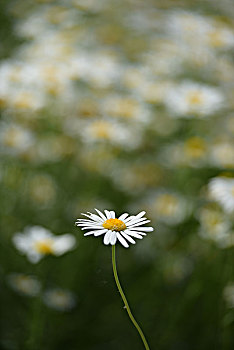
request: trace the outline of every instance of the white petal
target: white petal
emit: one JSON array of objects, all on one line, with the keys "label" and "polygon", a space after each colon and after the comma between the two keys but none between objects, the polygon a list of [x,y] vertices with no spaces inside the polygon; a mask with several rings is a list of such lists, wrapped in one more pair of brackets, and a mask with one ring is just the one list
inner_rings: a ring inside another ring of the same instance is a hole
[{"label": "white petal", "polygon": [[44,256],[34,251],[32,251],[28,253],[27,256],[27,257],[31,263],[38,263],[41,259]]},{"label": "white petal", "polygon": [[105,229],[102,229],[104,230],[96,231],[95,231],[94,235],[95,237],[103,234],[107,232],[109,230]]},{"label": "white petal", "polygon": [[139,226],[150,222],[150,220],[146,220],[139,223],[140,222],[137,222],[132,224],[128,224],[129,229],[131,227]]},{"label": "white petal", "polygon": [[130,214],[126,213],[121,214],[123,215],[119,215],[121,216],[117,219],[122,220],[124,220],[126,218],[128,218],[126,217]]},{"label": "white petal", "polygon": [[71,250],[75,245],[76,244],[76,240],[74,236],[70,234],[64,234],[66,235],[59,236],[55,238],[53,246],[53,252],[55,255],[59,255],[63,254],[67,251]]},{"label": "white petal", "polygon": [[105,222],[107,218],[105,216],[102,212],[95,208],[96,211]]},{"label": "white petal", "polygon": [[89,231],[84,234],[84,236],[92,235],[93,234],[99,231],[94,230],[96,231]]},{"label": "white petal", "polygon": [[146,212],[145,211],[141,211],[140,213],[135,216],[138,218],[140,218],[144,216]]},{"label": "white petal", "polygon": [[129,222],[135,218],[135,216],[130,216],[124,220],[125,223]]},{"label": "white petal", "polygon": [[115,219],[115,211],[110,211],[111,217],[111,218]]},{"label": "white petal", "polygon": [[85,226],[87,227],[82,227],[81,230],[88,229],[95,229],[93,228],[101,229],[104,227],[102,226]]},{"label": "white petal", "polygon": [[81,213],[81,215],[82,215],[89,218],[90,220],[91,218],[91,216],[89,214]]},{"label": "white petal", "polygon": [[129,236],[124,232],[122,230],[121,233],[123,236],[124,237],[126,237],[124,238],[130,242],[130,243],[135,244],[136,242]]},{"label": "white petal", "polygon": [[[132,236],[139,239],[143,239],[143,237],[138,233],[127,230],[124,230],[126,231],[122,231],[124,232],[131,236]],[[144,235],[146,235],[145,233]]]},{"label": "white petal", "polygon": [[92,219],[99,222],[103,222],[103,219],[102,219],[97,215],[91,213],[91,217],[90,215],[91,219]]},{"label": "white petal", "polygon": [[86,223],[84,222],[92,223],[97,222],[93,220],[83,219],[77,219],[76,223]]},{"label": "white petal", "polygon": [[103,241],[105,245],[108,245],[110,242],[110,238],[112,231],[110,230],[108,230],[104,237],[104,240]]},{"label": "white petal", "polygon": [[111,214],[108,210],[104,210],[105,213],[107,217],[107,219],[111,219]]},{"label": "white petal", "polygon": [[112,231],[110,237],[110,241],[111,245],[115,245],[117,239],[116,232],[114,231]]},{"label": "white petal", "polygon": [[88,224],[90,223],[80,223],[76,226],[84,227],[89,226],[87,227],[91,227],[100,226],[98,227],[102,226],[101,222],[100,224],[98,223]]},{"label": "white petal", "polygon": [[147,220],[147,218],[139,218],[141,219],[137,218],[133,217],[135,218],[132,218],[130,221],[129,219],[127,223],[129,224],[127,225],[132,225],[132,224],[141,222],[145,220]]},{"label": "white petal", "polygon": [[[154,229],[151,227],[134,227],[133,230],[138,231],[148,232],[152,232]],[[131,230],[131,228],[128,229]]]},{"label": "white petal", "polygon": [[128,248],[129,246],[125,239],[121,236],[119,232],[116,232],[117,238],[120,242],[125,248]]},{"label": "white petal", "polygon": [[142,232],[138,232],[127,230],[125,230],[123,231],[130,235],[131,234],[133,233],[134,234],[146,236],[146,233]]}]

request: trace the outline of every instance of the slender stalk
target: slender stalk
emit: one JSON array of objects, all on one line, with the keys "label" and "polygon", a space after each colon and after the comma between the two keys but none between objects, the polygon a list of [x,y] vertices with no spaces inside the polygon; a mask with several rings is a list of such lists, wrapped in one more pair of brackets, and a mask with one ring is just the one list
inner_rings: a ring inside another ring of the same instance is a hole
[{"label": "slender stalk", "polygon": [[112,263],[114,276],[117,287],[123,301],[128,314],[133,324],[137,330],[144,344],[144,346],[146,350],[150,350],[149,346],[143,333],[139,325],[132,314],[129,305],[122,288],[118,277],[117,270],[115,252],[115,245],[112,245]]}]

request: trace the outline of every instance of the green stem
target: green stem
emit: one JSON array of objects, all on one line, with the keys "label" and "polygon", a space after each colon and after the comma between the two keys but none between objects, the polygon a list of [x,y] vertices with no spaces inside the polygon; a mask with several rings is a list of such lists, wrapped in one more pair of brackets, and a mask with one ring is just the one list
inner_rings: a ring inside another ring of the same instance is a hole
[{"label": "green stem", "polygon": [[128,314],[133,324],[137,330],[144,344],[146,350],[150,350],[149,346],[144,335],[142,330],[132,314],[129,305],[122,288],[118,277],[117,270],[115,254],[115,245],[112,245],[112,263],[114,276],[117,287],[123,301]]}]

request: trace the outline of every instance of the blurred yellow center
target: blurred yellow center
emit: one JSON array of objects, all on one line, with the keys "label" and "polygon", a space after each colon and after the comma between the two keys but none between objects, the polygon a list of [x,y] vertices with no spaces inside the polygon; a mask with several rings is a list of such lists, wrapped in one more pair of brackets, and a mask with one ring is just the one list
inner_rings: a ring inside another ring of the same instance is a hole
[{"label": "blurred yellow center", "polygon": [[46,240],[39,241],[35,243],[35,249],[38,253],[43,254],[53,254],[53,250],[52,245],[53,241],[50,239],[44,239]]},{"label": "blurred yellow center", "polygon": [[196,92],[192,92],[192,93],[188,95],[188,102],[192,105],[197,105],[202,104],[203,100],[202,94],[198,91]]},{"label": "blurred yellow center", "polygon": [[126,226],[124,222],[118,219],[110,219],[106,220],[103,224],[103,227],[106,229],[114,231],[121,231],[126,229]]}]

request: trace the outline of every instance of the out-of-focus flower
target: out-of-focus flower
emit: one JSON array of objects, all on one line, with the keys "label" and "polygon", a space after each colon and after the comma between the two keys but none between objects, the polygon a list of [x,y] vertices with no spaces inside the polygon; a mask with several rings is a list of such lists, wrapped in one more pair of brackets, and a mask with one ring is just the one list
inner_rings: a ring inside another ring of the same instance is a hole
[{"label": "out-of-focus flower", "polygon": [[168,145],[164,147],[159,155],[159,159],[165,166],[169,166],[173,167],[178,166],[183,166],[200,167],[207,163],[208,159],[208,145],[204,139],[199,137],[192,137],[182,142],[176,142]]},{"label": "out-of-focus flower", "polygon": [[211,180],[208,186],[211,197],[219,203],[223,208],[226,212],[231,214],[234,210],[234,180],[233,178],[225,177],[216,177]]},{"label": "out-of-focus flower", "polygon": [[115,117],[120,119],[126,122],[132,123],[137,121],[140,122],[149,122],[150,118],[149,110],[147,108],[143,103],[132,97],[128,97],[117,95],[109,95],[103,102],[103,112],[108,116]]},{"label": "out-of-focus flower", "polygon": [[101,212],[99,210],[95,209],[99,215],[93,214],[88,212],[88,214],[82,214],[89,219],[77,219],[76,225],[81,227],[82,230],[86,229],[90,230],[83,236],[92,235],[97,236],[104,235],[104,239],[103,241],[105,245],[115,245],[118,240],[125,248],[128,248],[129,246],[128,242],[135,244],[135,242],[132,237],[136,238],[141,239],[146,235],[146,232],[152,232],[154,228],[150,227],[141,226],[148,223],[151,221],[144,217],[145,213],[145,210],[134,216],[131,216],[127,213],[120,215],[118,219],[115,216],[115,212],[113,211],[104,210],[105,215]]},{"label": "out-of-focus flower", "polygon": [[229,284],[224,288],[223,295],[226,302],[228,306],[228,307],[233,308],[234,308],[234,283],[231,283]]},{"label": "out-of-focus flower", "polygon": [[148,188],[154,188],[156,184],[160,183],[163,177],[163,171],[159,165],[153,160],[138,160],[133,163],[115,160],[113,163],[112,170],[110,173],[111,178],[116,184],[118,188],[120,188],[129,193],[135,193],[144,190]]},{"label": "out-of-focus flower", "polygon": [[85,143],[110,143],[116,146],[123,148],[136,149],[139,145],[141,140],[141,136],[139,130],[135,127],[133,128],[125,124],[121,124],[117,121],[104,119],[95,119],[84,124],[80,124],[84,127],[78,129]]},{"label": "out-of-focus flower", "polygon": [[188,44],[200,46],[207,46],[213,49],[226,49],[230,48],[234,46],[234,34],[232,30],[226,25],[220,21],[210,17],[206,16],[202,16],[198,14],[187,11],[175,11],[169,15],[168,20],[168,30],[171,35],[176,37]]},{"label": "out-of-focus flower", "polygon": [[226,140],[214,142],[211,146],[210,149],[210,161],[213,165],[224,168],[234,168],[234,144],[230,139],[230,142],[227,138]]},{"label": "out-of-focus flower", "polygon": [[184,279],[189,275],[190,275],[193,270],[193,261],[188,257],[178,253],[176,254],[171,254],[170,252],[170,255],[165,257],[162,262],[162,271],[164,276],[167,281],[167,282],[172,283],[179,282]]},{"label": "out-of-focus flower", "polygon": [[38,295],[41,289],[41,284],[36,277],[20,273],[12,273],[7,276],[7,280],[10,287],[20,294],[33,297],[34,296]]},{"label": "out-of-focus flower", "polygon": [[212,241],[216,242],[219,247],[226,247],[230,242],[230,235],[231,223],[219,209],[211,206],[211,207],[208,206],[201,209],[198,214],[198,219],[201,225],[199,229],[199,235],[204,238]]},{"label": "out-of-focus flower", "polygon": [[52,204],[55,198],[56,194],[56,190],[55,185],[53,179],[48,176],[49,175],[37,174],[39,175],[34,175],[27,183],[27,188],[29,192],[29,194],[33,202],[40,205],[48,205]]},{"label": "out-of-focus flower", "polygon": [[40,259],[46,255],[52,255],[59,256],[70,250],[74,248],[76,241],[74,236],[70,234],[66,234],[58,236],[53,235],[50,231],[42,227],[38,226],[33,226],[25,229],[23,233],[16,233],[13,237],[13,242],[15,246],[21,253],[26,255],[30,262],[37,263]]},{"label": "out-of-focus flower", "polygon": [[178,224],[184,220],[187,216],[191,209],[186,200],[181,196],[171,191],[166,190],[162,189],[154,193],[149,194],[149,196],[144,199],[143,202],[152,217],[168,225],[174,225]]},{"label": "out-of-focus flower", "polygon": [[169,89],[168,94],[165,95],[165,105],[169,110],[172,116],[178,117],[191,118],[195,116],[204,117],[213,113],[219,110],[222,106],[224,102],[224,97],[222,93],[218,88],[214,87],[207,86],[202,84],[188,81],[184,81],[179,85]]},{"label": "out-of-focus flower", "polygon": [[74,293],[73,293],[69,290],[59,288],[55,288],[53,289],[49,289],[44,293],[43,298],[44,303],[49,307],[57,310],[62,312],[69,311],[76,306],[76,297]]},{"label": "out-of-focus flower", "polygon": [[21,154],[28,150],[33,144],[35,142],[34,137],[31,131],[24,128],[20,125],[13,123],[9,123],[1,122],[0,125],[0,146],[5,153],[18,155],[16,154]]}]

